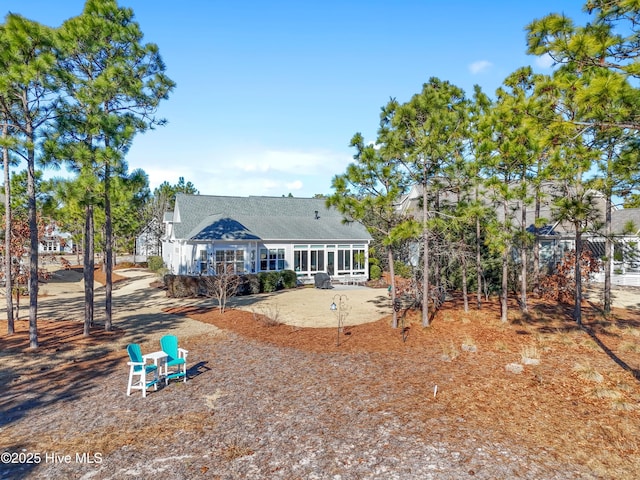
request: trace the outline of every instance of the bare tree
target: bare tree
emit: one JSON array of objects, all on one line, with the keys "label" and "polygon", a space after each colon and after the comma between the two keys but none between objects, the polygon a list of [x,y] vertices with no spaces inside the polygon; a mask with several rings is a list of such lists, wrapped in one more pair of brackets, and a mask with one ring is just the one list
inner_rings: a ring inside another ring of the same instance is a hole
[{"label": "bare tree", "polygon": [[241,280],[240,276],[234,273],[231,265],[228,265],[224,271],[220,272],[215,275],[202,277],[206,288],[206,295],[215,297],[217,299],[220,313],[224,313],[228,299],[236,295],[241,284]]}]

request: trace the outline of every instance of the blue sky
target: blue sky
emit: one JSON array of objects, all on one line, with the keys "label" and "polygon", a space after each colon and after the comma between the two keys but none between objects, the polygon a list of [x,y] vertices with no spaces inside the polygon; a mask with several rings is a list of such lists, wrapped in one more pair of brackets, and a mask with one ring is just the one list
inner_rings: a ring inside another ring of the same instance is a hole
[{"label": "blue sky", "polygon": [[[120,0],[119,5],[132,8],[147,42],[157,43],[167,67],[167,73],[178,85],[158,112],[169,124],[137,137],[127,157],[130,169],[141,168],[148,173],[152,189],[164,181],[175,184],[180,176],[193,183],[203,195],[287,195],[302,197],[330,193],[332,176],[345,172],[354,152],[348,145],[353,134],[360,131],[368,141],[375,139],[380,109],[392,96],[404,103],[432,76],[449,81],[471,94],[476,83],[491,97],[507,75],[521,66],[532,65],[537,72],[548,73],[551,67],[543,60],[526,55],[524,26],[534,19],[559,11],[584,24],[583,1],[453,0],[446,2],[408,0],[386,1],[327,0],[311,2],[289,0],[253,1],[192,0],[185,2],[162,0]],[[2,0],[3,14],[13,12],[51,26],[58,26],[66,19],[81,13],[84,0]]]}]

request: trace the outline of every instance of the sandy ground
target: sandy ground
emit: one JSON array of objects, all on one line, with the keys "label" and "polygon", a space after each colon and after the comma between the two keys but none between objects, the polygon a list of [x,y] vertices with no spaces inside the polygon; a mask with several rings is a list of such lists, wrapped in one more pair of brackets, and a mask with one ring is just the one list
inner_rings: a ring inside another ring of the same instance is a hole
[{"label": "sandy ground", "polygon": [[[337,324],[339,312],[344,325],[354,325],[377,320],[391,313],[387,290],[358,286],[339,285],[327,290],[308,287],[273,293],[230,298],[226,308],[236,308],[264,315],[281,323],[303,327],[331,327]],[[217,307],[217,300],[208,298],[190,299],[167,298],[165,291],[149,286],[158,277],[149,271],[131,268],[116,271],[129,279],[115,283],[113,293],[113,321],[126,323],[143,315],[163,315],[163,308],[181,306]],[[80,272],[59,270],[47,281],[40,286],[40,298],[38,304],[38,317],[55,320],[83,319],[84,315],[83,281]],[[103,286],[95,284],[95,321],[104,322],[104,308],[105,290]],[[28,298],[23,298],[21,305],[21,319],[28,316]],[[0,301],[0,319],[6,319],[6,304]],[[331,310],[332,303],[337,305],[336,311]]]}]

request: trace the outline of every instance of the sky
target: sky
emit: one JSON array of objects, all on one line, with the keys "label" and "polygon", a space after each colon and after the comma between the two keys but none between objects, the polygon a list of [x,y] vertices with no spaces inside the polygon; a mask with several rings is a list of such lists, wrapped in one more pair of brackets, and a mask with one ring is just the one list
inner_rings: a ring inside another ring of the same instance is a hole
[{"label": "sky", "polygon": [[[316,194],[330,194],[332,177],[344,173],[355,152],[348,144],[356,132],[362,133],[366,142],[375,141],[381,107],[393,98],[406,103],[432,76],[451,82],[471,95],[477,83],[491,98],[507,76],[521,66],[531,65],[537,73],[551,73],[549,59],[527,56],[525,26],[533,20],[558,11],[583,24],[586,17],[582,10],[584,0],[450,0],[446,2],[431,0],[334,0],[312,1],[286,0],[189,0],[119,0],[119,6],[132,8],[147,42],[157,44],[168,74],[177,86],[157,112],[168,124],[137,136],[126,158],[130,170],[141,168],[148,174],[151,191],[164,181],[175,185],[181,177],[193,183],[201,194],[244,196],[252,195],[310,197]],[[12,12],[53,27],[82,12],[84,0],[0,0],[2,16]],[[56,171],[47,176],[64,174]]]}]

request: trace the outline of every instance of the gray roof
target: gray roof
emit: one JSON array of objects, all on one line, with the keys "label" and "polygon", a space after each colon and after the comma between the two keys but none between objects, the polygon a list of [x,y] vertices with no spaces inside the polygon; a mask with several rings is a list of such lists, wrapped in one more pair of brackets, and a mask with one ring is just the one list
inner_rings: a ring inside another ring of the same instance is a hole
[{"label": "gray roof", "polygon": [[299,241],[303,242],[320,241],[349,241],[366,242],[372,238],[364,226],[358,223],[343,223],[343,217],[336,209],[326,209],[324,198],[266,197],[237,197],[177,194],[173,217],[175,238],[180,239],[201,241],[224,240]]},{"label": "gray roof", "polygon": [[640,234],[640,208],[630,208],[628,209],[612,210],[612,232],[615,234],[621,234],[630,227],[632,231],[627,233],[636,235]]}]

